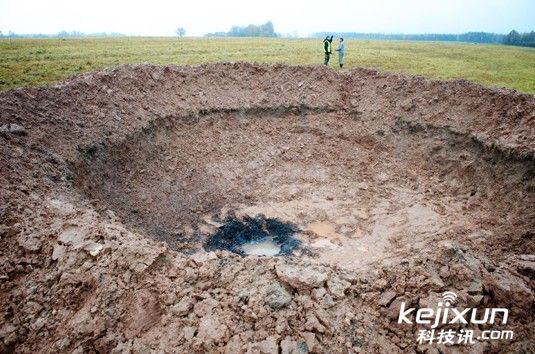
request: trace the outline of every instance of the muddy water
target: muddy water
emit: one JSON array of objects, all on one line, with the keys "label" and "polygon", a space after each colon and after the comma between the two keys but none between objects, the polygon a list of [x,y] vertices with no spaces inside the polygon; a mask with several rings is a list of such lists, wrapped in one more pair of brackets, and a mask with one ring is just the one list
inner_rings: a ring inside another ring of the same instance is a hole
[{"label": "muddy water", "polygon": [[278,254],[281,250],[280,246],[276,244],[273,240],[266,239],[261,241],[248,243],[242,245],[241,248],[245,254],[249,255],[264,256],[274,256]]},{"label": "muddy water", "polygon": [[316,222],[308,225],[308,230],[312,231],[313,232],[319,236],[330,239],[340,239],[341,235],[336,232],[336,225],[331,223],[325,222]]}]

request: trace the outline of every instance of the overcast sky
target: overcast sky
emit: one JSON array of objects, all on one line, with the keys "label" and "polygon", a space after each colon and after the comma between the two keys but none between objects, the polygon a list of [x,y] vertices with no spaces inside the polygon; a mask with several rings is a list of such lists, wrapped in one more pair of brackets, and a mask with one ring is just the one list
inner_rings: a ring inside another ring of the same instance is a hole
[{"label": "overcast sky", "polygon": [[117,32],[133,35],[156,35],[161,36],[174,35],[175,29],[180,26],[186,29],[187,35],[198,36],[208,32],[227,31],[233,25],[261,24],[271,19],[277,32],[304,35],[315,32],[330,31],[378,32],[385,33],[460,33],[475,31],[506,33],[514,28],[521,32],[535,30],[535,0],[335,0],[317,1],[265,0],[261,1],[245,0],[209,1],[201,0],[175,1],[153,0],[50,0],[0,0],[0,29],[5,33],[10,30],[17,33],[56,33],[62,30],[88,32]]}]

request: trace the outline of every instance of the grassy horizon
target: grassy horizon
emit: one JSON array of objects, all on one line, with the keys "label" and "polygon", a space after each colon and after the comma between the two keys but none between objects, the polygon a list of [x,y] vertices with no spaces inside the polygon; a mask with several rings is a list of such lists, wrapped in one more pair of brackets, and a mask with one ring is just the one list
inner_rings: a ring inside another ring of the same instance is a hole
[{"label": "grassy horizon", "polygon": [[[323,60],[322,39],[223,38],[123,37],[109,38],[26,39],[0,39],[0,91],[17,87],[32,86],[58,82],[70,76],[115,65],[143,63],[187,65],[228,61],[245,61],[261,63],[321,64]],[[508,87],[535,95],[535,49],[510,46],[444,42],[346,40],[346,51],[344,69],[362,67],[422,76],[432,79],[465,79],[492,87]],[[331,67],[338,69],[336,53],[331,60]]]}]

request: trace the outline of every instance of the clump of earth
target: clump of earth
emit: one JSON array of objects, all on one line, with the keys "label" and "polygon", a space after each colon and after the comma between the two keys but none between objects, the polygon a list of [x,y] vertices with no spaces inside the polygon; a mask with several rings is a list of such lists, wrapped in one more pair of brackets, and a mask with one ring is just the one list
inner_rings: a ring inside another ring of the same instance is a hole
[{"label": "clump of earth", "polygon": [[[534,320],[535,282],[535,98],[508,89],[486,88],[464,81],[435,81],[360,68],[340,73],[321,66],[297,66],[230,63],[190,67],[127,65],[74,77],[62,83],[45,87],[18,89],[0,93],[0,295],[0,352],[135,352],[312,353],[334,352],[391,353],[494,353],[529,352],[535,347]],[[478,333],[490,329],[515,331],[513,339],[477,340],[472,344],[427,344],[416,341],[421,324],[397,323],[402,304],[416,308],[434,308],[447,290],[455,293],[458,308],[508,308],[508,323],[456,325],[452,327]]]}]

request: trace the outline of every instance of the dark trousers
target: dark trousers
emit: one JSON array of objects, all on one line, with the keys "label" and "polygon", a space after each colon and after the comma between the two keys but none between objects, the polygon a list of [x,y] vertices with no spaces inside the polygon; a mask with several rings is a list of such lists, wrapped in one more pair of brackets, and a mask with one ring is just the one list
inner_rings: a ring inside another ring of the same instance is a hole
[{"label": "dark trousers", "polygon": [[324,61],[324,65],[328,65],[330,59],[330,55],[329,53],[325,53]]}]

